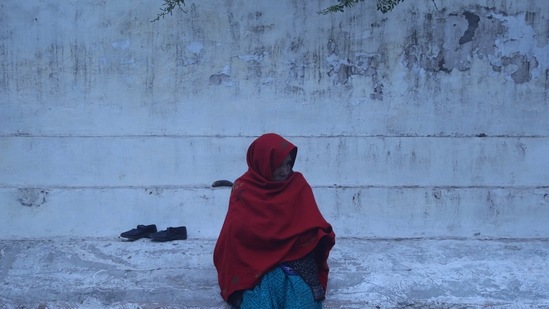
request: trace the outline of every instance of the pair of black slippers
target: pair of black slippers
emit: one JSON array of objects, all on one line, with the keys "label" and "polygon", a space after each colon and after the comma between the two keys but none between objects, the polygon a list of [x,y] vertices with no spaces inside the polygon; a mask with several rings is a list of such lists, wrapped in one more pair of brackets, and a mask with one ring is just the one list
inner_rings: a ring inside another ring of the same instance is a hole
[{"label": "pair of black slippers", "polygon": [[120,236],[127,239],[132,241],[143,238],[149,238],[154,241],[165,242],[163,241],[183,240],[187,239],[187,231],[185,226],[175,227],[169,227],[165,230],[157,231],[157,228],[155,224],[149,225],[139,225],[134,229],[121,233]]},{"label": "pair of black slippers", "polygon": [[[121,233],[120,236],[127,239],[132,241],[143,238],[149,238],[155,241],[159,241],[161,242],[166,241],[179,240],[183,240],[187,239],[187,231],[185,226],[175,227],[169,227],[165,230],[161,231],[157,231],[157,228],[155,224],[149,225],[139,225],[134,229]],[[233,187],[233,182],[226,180],[217,180],[212,183],[212,187]]]}]

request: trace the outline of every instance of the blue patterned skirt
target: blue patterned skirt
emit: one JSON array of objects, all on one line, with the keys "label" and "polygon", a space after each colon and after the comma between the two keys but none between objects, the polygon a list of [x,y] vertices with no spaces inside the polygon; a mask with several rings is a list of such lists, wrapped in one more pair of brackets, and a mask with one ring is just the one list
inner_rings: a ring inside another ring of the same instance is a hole
[{"label": "blue patterned skirt", "polygon": [[245,291],[242,296],[242,303],[239,309],[283,309],[288,308],[318,309],[322,308],[322,301],[315,301],[311,289],[299,275],[287,273],[280,267],[276,268],[265,274],[259,284],[252,289]]}]

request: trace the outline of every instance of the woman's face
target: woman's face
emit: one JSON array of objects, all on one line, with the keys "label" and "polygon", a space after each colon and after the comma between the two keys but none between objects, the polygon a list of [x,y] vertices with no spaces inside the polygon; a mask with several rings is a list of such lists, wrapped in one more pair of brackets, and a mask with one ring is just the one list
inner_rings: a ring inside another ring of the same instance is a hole
[{"label": "woman's face", "polygon": [[287,179],[292,173],[293,172],[292,168],[293,164],[291,155],[288,155],[284,160],[282,164],[274,171],[272,177],[272,181],[283,181]]}]

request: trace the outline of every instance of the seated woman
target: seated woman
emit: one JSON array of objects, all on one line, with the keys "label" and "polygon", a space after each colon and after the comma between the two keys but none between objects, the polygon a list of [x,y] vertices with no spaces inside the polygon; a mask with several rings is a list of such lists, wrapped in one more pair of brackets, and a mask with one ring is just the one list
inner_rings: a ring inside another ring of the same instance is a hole
[{"label": "seated woman", "polygon": [[298,148],[278,134],[268,133],[257,138],[249,147],[247,154],[248,170],[234,182],[230,197],[228,211],[214,250],[213,258],[223,299],[236,308],[322,308],[328,281],[328,255],[335,242],[335,235],[330,224],[324,219],[318,208],[311,188],[301,173],[292,171]]}]

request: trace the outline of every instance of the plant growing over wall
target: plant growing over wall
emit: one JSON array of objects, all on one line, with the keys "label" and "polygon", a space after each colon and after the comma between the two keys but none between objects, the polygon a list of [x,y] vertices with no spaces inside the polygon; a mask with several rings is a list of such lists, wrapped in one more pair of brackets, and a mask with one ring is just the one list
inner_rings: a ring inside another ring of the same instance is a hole
[{"label": "plant growing over wall", "polygon": [[161,12],[158,14],[156,18],[152,20],[152,22],[157,21],[161,18],[163,18],[167,15],[169,14],[171,15],[174,9],[177,8],[183,10],[182,6],[186,5],[185,4],[185,0],[164,0],[163,6],[160,9]]},{"label": "plant growing over wall", "polygon": [[[163,6],[160,9],[161,11],[153,21],[157,21],[162,18],[169,14],[171,15],[174,9],[178,8],[182,10],[184,9],[181,7],[185,5],[185,0],[164,0]],[[349,8],[360,2],[366,1],[364,0],[338,0],[339,3],[331,6],[317,13],[323,14],[327,14],[337,12],[343,12],[345,8]],[[405,0],[377,0],[377,10],[386,13],[390,11],[399,3]]]},{"label": "plant growing over wall", "polygon": [[[338,0],[338,4],[330,6],[327,8],[319,12],[321,14],[327,14],[335,12],[343,12],[345,8],[349,8],[360,2],[366,1],[364,0]],[[397,4],[405,0],[377,0],[377,5],[376,3],[377,10],[381,11],[382,13],[386,13],[391,11]]]}]

